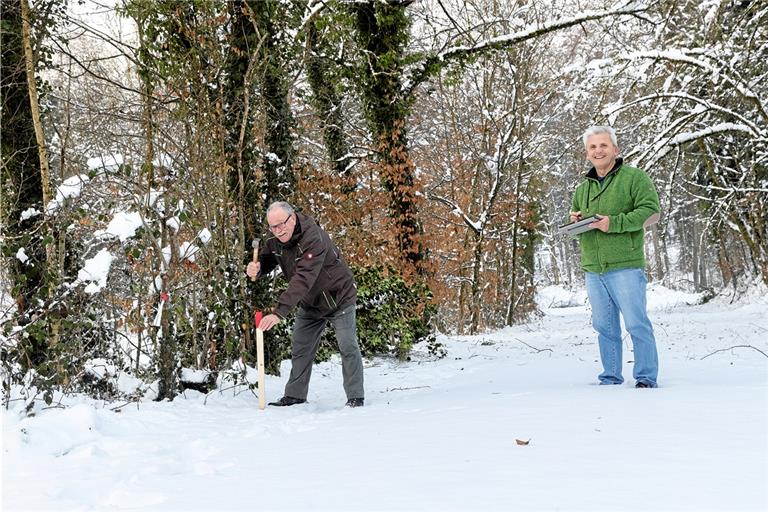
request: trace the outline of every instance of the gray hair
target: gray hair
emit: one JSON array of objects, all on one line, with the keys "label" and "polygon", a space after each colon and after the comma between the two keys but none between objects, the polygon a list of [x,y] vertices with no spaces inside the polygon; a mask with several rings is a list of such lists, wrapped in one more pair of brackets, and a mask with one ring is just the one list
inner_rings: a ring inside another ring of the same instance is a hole
[{"label": "gray hair", "polygon": [[585,149],[587,144],[587,140],[590,136],[607,133],[610,137],[611,141],[614,146],[618,147],[617,139],[615,131],[612,127],[596,125],[597,126],[590,126],[584,133],[582,137]]},{"label": "gray hair", "polygon": [[292,215],[296,210],[288,203],[284,201],[275,201],[268,207],[266,211],[266,216],[272,211],[279,208],[289,215]]}]

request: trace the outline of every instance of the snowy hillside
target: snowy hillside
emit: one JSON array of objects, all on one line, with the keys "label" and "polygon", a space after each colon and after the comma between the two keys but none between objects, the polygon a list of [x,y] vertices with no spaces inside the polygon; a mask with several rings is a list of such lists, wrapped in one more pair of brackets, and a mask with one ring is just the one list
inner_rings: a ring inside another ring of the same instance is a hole
[{"label": "snowy hillside", "polygon": [[[472,337],[443,337],[449,356],[436,361],[417,351],[411,362],[377,359],[366,363],[366,407],[345,409],[339,360],[315,366],[308,404],[259,411],[252,392],[216,391],[207,396],[192,391],[170,403],[145,402],[128,405],[70,399],[70,408],[41,410],[34,418],[20,418],[18,409],[3,411],[2,510],[156,511],[229,510],[559,510],[565,511],[768,510],[768,300],[759,292],[745,302],[730,304],[723,300],[696,306],[697,297],[651,286],[648,302],[660,349],[660,389],[634,389],[630,364],[625,364],[625,386],[597,387],[597,348],[583,294],[571,295],[556,289],[545,289],[539,299],[546,315],[530,324]],[[267,397],[271,400],[281,396],[289,362],[284,363],[282,377],[267,378]]]}]

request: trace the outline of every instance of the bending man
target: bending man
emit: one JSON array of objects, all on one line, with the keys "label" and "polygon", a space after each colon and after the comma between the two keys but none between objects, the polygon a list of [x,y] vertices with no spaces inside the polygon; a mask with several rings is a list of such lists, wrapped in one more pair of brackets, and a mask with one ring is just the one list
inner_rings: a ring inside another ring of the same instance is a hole
[{"label": "bending man", "polygon": [[347,398],[346,406],[355,407],[364,406],[364,386],[362,357],[357,340],[356,321],[356,285],[351,271],[327,233],[310,217],[297,212],[287,202],[275,202],[268,207],[266,215],[272,237],[268,238],[260,252],[257,262],[249,262],[246,271],[249,277],[259,277],[269,274],[278,264],[289,283],[288,288],[281,294],[272,313],[263,317],[259,327],[267,331],[279,323],[297,306],[292,339],[292,368],[283,397],[269,405],[289,406],[306,402],[312,367],[322,334],[328,323],[333,324],[342,360],[343,383]]}]

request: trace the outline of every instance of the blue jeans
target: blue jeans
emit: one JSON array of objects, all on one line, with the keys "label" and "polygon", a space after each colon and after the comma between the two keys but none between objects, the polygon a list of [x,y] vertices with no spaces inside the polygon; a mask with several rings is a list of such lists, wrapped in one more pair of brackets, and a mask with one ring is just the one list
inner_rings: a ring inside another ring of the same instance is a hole
[{"label": "blue jeans", "polygon": [[653,328],[646,311],[646,287],[647,283],[644,270],[640,268],[626,268],[599,274],[586,271],[586,284],[589,300],[592,307],[592,324],[598,335],[599,350],[604,371],[598,377],[601,384],[621,384],[624,380],[622,376],[622,339],[619,313],[623,317],[625,327],[631,337],[634,353],[634,364],[633,375],[636,381],[657,388],[658,358]]}]

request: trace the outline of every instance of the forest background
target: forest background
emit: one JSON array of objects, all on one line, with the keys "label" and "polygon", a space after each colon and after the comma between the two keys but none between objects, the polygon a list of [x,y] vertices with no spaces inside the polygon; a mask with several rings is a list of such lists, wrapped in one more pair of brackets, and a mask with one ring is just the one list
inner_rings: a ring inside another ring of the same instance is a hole
[{"label": "forest background", "polygon": [[[130,393],[139,399],[151,385],[157,399],[173,398],[184,387],[208,390],[228,379],[236,385],[250,385],[244,377],[253,360],[253,311],[270,307],[285,282],[278,277],[250,283],[243,272],[255,239],[265,240],[264,210],[273,200],[287,200],[315,218],[332,235],[356,273],[359,289],[358,322],[363,353],[407,357],[412,344],[425,341],[439,355],[435,331],[469,334],[522,322],[537,314],[534,298],[539,286],[582,283],[576,241],[556,234],[568,213],[572,191],[587,169],[580,135],[590,124],[608,124],[616,128],[624,159],[651,174],[661,197],[662,220],[647,231],[648,276],[666,287],[715,295],[725,290],[738,293],[757,279],[768,285],[768,3],[754,0],[560,1],[326,1],[122,0],[114,3],[8,0],[2,6],[2,149],[0,211],[2,222],[2,374],[6,401],[19,385],[31,410],[36,400],[53,401],[54,392],[85,392],[101,398],[124,394],[118,382],[127,377],[146,383]],[[290,353],[289,322],[267,337],[267,368],[273,373]],[[330,332],[320,356],[326,358],[335,345]]]}]

